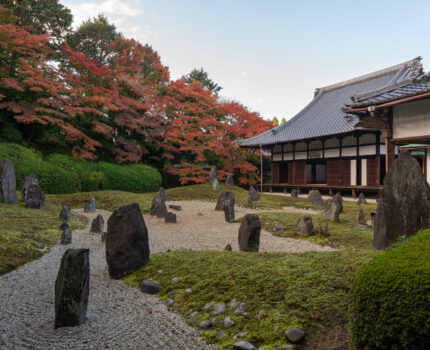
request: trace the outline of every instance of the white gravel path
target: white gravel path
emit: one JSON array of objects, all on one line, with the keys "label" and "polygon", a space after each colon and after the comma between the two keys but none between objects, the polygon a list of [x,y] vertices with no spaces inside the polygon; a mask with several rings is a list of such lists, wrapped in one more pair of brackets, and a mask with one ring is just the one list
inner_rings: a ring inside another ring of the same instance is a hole
[{"label": "white gravel path", "polygon": [[[5,275],[0,276],[0,349],[83,349],[175,349],[179,350],[194,349],[212,349],[200,340],[198,331],[186,325],[180,316],[171,312],[153,296],[145,295],[117,280],[111,280],[107,273],[104,244],[101,243],[99,234],[89,233],[88,229],[73,232],[73,244],[65,246],[59,244],[41,258]],[[229,224],[224,221],[224,213],[214,211],[215,204],[204,202],[181,202],[167,202],[182,205],[183,211],[177,212],[178,224],[165,224],[163,220],[147,215],[143,215],[149,231],[151,253],[163,252],[169,249],[222,250],[228,243],[237,251],[237,235],[240,224],[234,223]],[[80,327],[54,329],[54,286],[62,255],[67,248],[90,248],[90,291],[86,323]],[[327,251],[332,249],[296,239],[276,237],[262,229],[260,251],[279,252]],[[236,218],[256,211],[236,207]],[[98,210],[95,214],[85,214],[92,220],[99,212],[104,216],[106,225],[110,212]],[[82,210],[75,211],[83,215]]]}]

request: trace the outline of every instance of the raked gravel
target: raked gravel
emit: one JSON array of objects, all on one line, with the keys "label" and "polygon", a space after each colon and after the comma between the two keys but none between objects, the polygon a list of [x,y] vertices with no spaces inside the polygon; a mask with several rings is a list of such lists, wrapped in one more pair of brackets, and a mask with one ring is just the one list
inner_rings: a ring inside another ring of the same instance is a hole
[{"label": "raked gravel", "polygon": [[[111,280],[108,276],[105,255],[105,249],[99,234],[89,232],[89,228],[73,232],[73,241],[71,245],[57,245],[41,258],[0,277],[0,349],[133,349],[201,349],[213,349],[200,340],[198,331],[185,324],[180,316],[172,312],[154,296],[144,294],[118,280]],[[182,206],[183,211],[176,212],[178,224],[165,224],[163,220],[144,214],[145,221],[148,227],[151,253],[177,249],[216,250],[224,249],[227,244],[231,244],[234,250],[238,250],[237,239],[239,224],[224,222],[224,213],[214,211],[215,204],[204,202],[181,202],[173,202]],[[56,278],[63,253],[67,248],[90,248],[90,291],[86,323],[79,327],[60,328],[54,331],[54,291]],[[292,252],[332,250],[328,247],[322,247],[306,241],[276,237],[263,230],[261,236],[260,251],[275,252]],[[90,220],[100,213],[104,216],[106,225],[110,212],[99,210],[95,213],[84,214],[82,210],[75,210],[80,214],[88,216]],[[236,208],[236,218],[255,211],[242,208]]]}]

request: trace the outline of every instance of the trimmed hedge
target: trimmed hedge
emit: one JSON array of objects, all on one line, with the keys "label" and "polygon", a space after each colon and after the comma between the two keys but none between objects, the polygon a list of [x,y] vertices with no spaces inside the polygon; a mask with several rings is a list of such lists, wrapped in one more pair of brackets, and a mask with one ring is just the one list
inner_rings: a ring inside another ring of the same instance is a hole
[{"label": "trimmed hedge", "polygon": [[140,164],[122,165],[100,161],[101,162],[84,160],[61,154],[55,154],[49,155],[45,161],[40,152],[15,144],[5,143],[0,143],[0,161],[5,158],[9,158],[14,163],[17,176],[17,189],[20,189],[26,176],[33,172],[37,175],[41,187],[46,193],[65,194],[63,193],[85,192],[103,190],[119,190],[133,192],[156,192],[162,184],[162,179],[158,170],[147,165]]},{"label": "trimmed hedge", "polygon": [[430,349],[430,230],[426,230],[410,238],[398,247],[388,251],[373,259],[359,270],[354,280],[350,294],[349,320],[351,341],[357,349],[364,350],[379,349],[401,350],[412,349],[419,350]]}]

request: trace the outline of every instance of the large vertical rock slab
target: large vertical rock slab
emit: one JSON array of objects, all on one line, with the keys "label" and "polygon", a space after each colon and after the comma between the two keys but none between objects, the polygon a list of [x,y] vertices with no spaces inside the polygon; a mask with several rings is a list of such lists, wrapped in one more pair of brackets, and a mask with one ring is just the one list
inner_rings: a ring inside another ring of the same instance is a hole
[{"label": "large vertical rock slab", "polygon": [[340,212],[343,212],[343,198],[340,193],[341,192],[337,192],[332,198],[332,200],[336,202],[339,206],[340,208]]},{"label": "large vertical rock slab", "polygon": [[326,218],[333,221],[339,222],[339,218],[341,210],[341,205],[338,201],[331,199],[325,203],[324,210],[324,214],[325,218]]},{"label": "large vertical rock slab", "polygon": [[98,214],[96,218],[92,220],[92,222],[90,232],[99,233],[103,233],[104,229],[104,219],[102,215],[100,214]]},{"label": "large vertical rock slab", "polygon": [[110,278],[119,279],[128,274],[144,266],[149,260],[150,251],[148,241],[148,231],[139,207],[138,203],[134,203],[120,207],[114,211],[108,220],[106,240],[106,257]]},{"label": "large vertical rock slab", "polygon": [[366,197],[365,197],[364,193],[361,192],[359,195],[358,199],[356,203],[357,206],[366,205],[367,203]]},{"label": "large vertical rock slab", "polygon": [[0,201],[7,204],[16,204],[18,200],[16,193],[16,178],[14,166],[12,162],[8,159],[4,159],[0,164]]},{"label": "large vertical rock slab", "polygon": [[226,180],[226,185],[229,186],[234,186],[234,181],[233,176],[232,174],[228,174]]},{"label": "large vertical rock slab", "polygon": [[69,327],[78,326],[86,322],[86,312],[88,303],[89,287],[90,266],[89,261],[89,249],[68,249],[63,255],[55,286],[55,329],[62,327]]},{"label": "large vertical rock slab", "polygon": [[35,174],[33,173],[32,173],[26,177],[21,191],[22,200],[25,201],[27,200],[28,187],[31,185],[35,185],[38,186],[38,180]]},{"label": "large vertical rock slab", "polygon": [[84,210],[85,213],[91,213],[96,211],[96,203],[95,198],[91,198],[90,200],[85,203]]},{"label": "large vertical rock slab", "polygon": [[216,177],[213,181],[212,185],[212,189],[215,191],[219,191],[220,189],[220,184],[218,179]]},{"label": "large vertical rock slab", "polygon": [[308,195],[308,202],[313,205],[323,205],[324,203],[320,192],[318,191],[320,190],[311,190]]},{"label": "large vertical rock slab", "polygon": [[223,208],[224,206],[225,220],[226,222],[230,223],[234,222],[235,218],[235,199],[233,194],[231,193],[224,201]]},{"label": "large vertical rock slab", "polygon": [[218,170],[216,165],[212,166],[211,168],[209,181],[211,186],[213,186],[213,184],[216,178],[218,181]]},{"label": "large vertical rock slab", "polygon": [[258,216],[253,214],[246,214],[243,220],[239,229],[238,241],[239,245],[239,250],[244,251],[255,252],[259,251],[260,238],[261,226],[260,221]]},{"label": "large vertical rock slab", "polygon": [[26,195],[26,206],[27,208],[36,209],[44,209],[45,197],[45,193],[41,190],[39,186],[31,184],[28,187]]},{"label": "large vertical rock slab", "polygon": [[66,222],[62,222],[64,223],[60,226],[60,228],[62,231],[62,235],[60,240],[60,244],[66,245],[72,243],[72,232],[69,226]]},{"label": "large vertical rock slab", "polygon": [[250,186],[249,193],[249,197],[251,201],[259,201],[260,199],[260,195],[256,189],[252,186]]},{"label": "large vertical rock slab", "polygon": [[309,236],[313,234],[313,226],[312,217],[310,216],[303,216],[299,218],[296,228],[298,234],[302,236]]},{"label": "large vertical rock slab", "polygon": [[215,208],[216,211],[224,211],[224,202],[227,200],[231,200],[232,197],[233,203],[235,202],[234,195],[232,192],[229,192],[225,191],[227,192],[222,192],[221,195],[220,195]]},{"label": "large vertical rock slab", "polygon": [[59,216],[60,220],[67,222],[70,222],[71,220],[71,209],[67,206],[63,206],[60,212]]},{"label": "large vertical rock slab", "polygon": [[376,213],[374,227],[374,249],[383,249],[390,246],[402,235],[410,236],[414,235],[419,231],[430,227],[430,187],[423,176],[422,171],[417,161],[406,152],[402,152],[396,160],[385,176],[384,183],[384,188],[381,193]]},{"label": "large vertical rock slab", "polygon": [[168,212],[167,207],[165,201],[166,201],[166,197],[165,193],[164,188],[160,187],[158,194],[154,197],[152,202],[150,211],[150,215],[155,216],[157,216],[157,218],[165,218]]}]

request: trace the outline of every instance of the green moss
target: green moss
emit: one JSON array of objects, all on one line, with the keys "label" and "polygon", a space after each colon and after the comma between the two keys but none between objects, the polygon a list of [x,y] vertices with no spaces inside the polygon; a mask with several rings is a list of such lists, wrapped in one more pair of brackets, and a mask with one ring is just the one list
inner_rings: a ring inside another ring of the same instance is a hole
[{"label": "green moss", "polygon": [[412,237],[395,249],[386,251],[369,262],[358,272],[351,289],[349,315],[351,339],[358,349],[404,350],[409,349],[425,350],[430,348],[430,230],[426,230]]},{"label": "green moss", "polygon": [[[324,218],[323,214],[309,214],[312,218],[316,234],[308,237],[302,237],[296,233],[296,227],[298,219],[305,214],[293,213],[287,213],[271,212],[259,213],[260,220],[262,224],[262,228],[277,236],[286,237],[290,237],[307,240],[311,240],[316,243],[326,245],[337,248],[349,248],[372,249],[373,241],[373,231],[364,229],[357,228],[355,223],[357,210],[355,203],[349,202],[344,202],[344,211],[340,215],[340,222],[334,222]],[[361,207],[365,213],[366,217],[370,219],[370,212],[376,210],[376,204],[370,204]],[[281,231],[274,231],[274,227],[276,223],[282,223],[286,229]],[[327,226],[328,236],[323,235],[318,232],[321,226],[324,230]]]},{"label": "green moss", "polygon": [[[45,210],[27,209],[22,201],[15,205],[0,204],[0,275],[10,271],[32,260],[39,258],[53,246],[57,243],[61,235],[59,228],[61,223],[58,217],[60,209],[47,202]],[[85,227],[87,220],[83,218],[74,218],[71,223],[71,229],[77,229]]]},{"label": "green moss", "polygon": [[[124,278],[125,283],[138,288],[142,279],[148,278],[161,283],[161,298],[165,299],[172,290],[177,290],[175,309],[183,315],[190,312],[198,311],[198,321],[209,318],[209,313],[203,310],[204,305],[211,301],[227,303],[234,299],[245,302],[249,317],[235,316],[231,308],[227,314],[216,317],[221,320],[228,315],[236,322],[235,326],[226,330],[219,326],[203,333],[203,337],[211,343],[218,343],[219,349],[230,348],[235,341],[232,335],[242,332],[247,332],[246,338],[253,343],[266,349],[275,349],[286,342],[284,332],[290,327],[301,327],[312,336],[316,336],[327,328],[346,322],[347,298],[350,284],[357,269],[377,253],[370,251],[346,251],[293,254],[280,254],[206,251],[178,251],[151,255],[150,262],[142,269]],[[219,342],[214,335],[222,329],[228,333]],[[169,284],[173,277],[181,277],[180,282],[174,285]],[[260,310],[265,310],[264,314],[258,317],[256,315]],[[192,293],[185,293],[185,288],[192,288]],[[274,326],[279,326],[278,331],[274,331]]]}]

